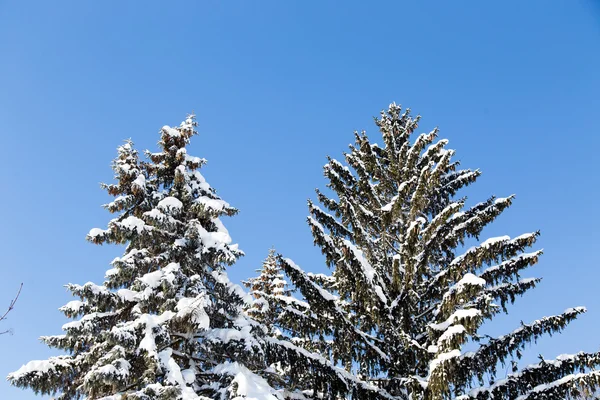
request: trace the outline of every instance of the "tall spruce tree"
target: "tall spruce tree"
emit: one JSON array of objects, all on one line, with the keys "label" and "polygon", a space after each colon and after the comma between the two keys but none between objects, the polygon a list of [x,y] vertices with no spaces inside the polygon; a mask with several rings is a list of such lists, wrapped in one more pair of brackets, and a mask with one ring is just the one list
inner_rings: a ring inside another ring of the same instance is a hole
[{"label": "tall spruce tree", "polygon": [[[521,278],[522,271],[537,262],[542,251],[525,251],[536,242],[539,232],[529,233],[513,238],[504,235],[479,242],[481,231],[512,204],[514,197],[492,198],[465,209],[465,199],[455,196],[460,189],[476,181],[480,174],[478,170],[460,169],[453,150],[446,149],[447,140],[436,141],[437,129],[411,140],[410,136],[417,128],[419,117],[412,118],[408,109],[402,113],[400,106],[393,104],[375,120],[383,139],[383,146],[371,142],[365,133],[355,133],[356,142],[345,155],[346,165],[331,158],[323,169],[333,196],[317,191],[317,196],[324,209],[309,201],[310,214],[308,221],[314,237],[332,271],[330,276],[317,278],[303,271],[290,260],[281,258],[282,267],[310,304],[309,314],[319,317],[305,334],[322,339],[320,355],[354,376],[346,381],[346,399],[461,399],[555,399],[578,396],[599,384],[600,372],[592,369],[600,363],[600,353],[577,353],[518,369],[516,361],[525,346],[543,335],[559,332],[585,310],[581,307],[568,309],[561,314],[526,323],[500,337],[490,337],[481,333],[482,325],[507,309],[508,305],[539,282],[536,278]],[[497,377],[497,367],[504,364],[513,365],[512,374]],[[465,241],[479,243],[464,252]],[[336,394],[324,393],[322,398],[335,398]],[[465,345],[475,350],[466,352]]]},{"label": "tall spruce tree", "polygon": [[283,378],[268,365],[276,354],[285,362],[298,362],[301,368],[310,369],[315,362],[311,359],[301,360],[302,355],[268,339],[266,327],[245,316],[242,306],[250,300],[241,287],[231,283],[225,272],[225,267],[235,262],[242,253],[231,239],[219,217],[233,215],[238,211],[218,197],[198,170],[206,160],[188,155],[186,148],[191,137],[197,133],[195,117],[191,116],[178,127],[162,127],[159,153],[147,153],[148,161],[141,161],[131,141],[118,148],[118,155],[113,164],[116,183],[102,185],[115,199],[104,207],[117,216],[109,222],[107,229],[92,229],[86,239],[97,244],[127,244],[124,255],[113,260],[103,286],[89,282],[83,285],[69,284],[68,289],[77,298],[60,309],[68,317],[77,319],[63,326],[64,335],[42,337],[43,342],[68,354],[26,364],[7,378],[13,385],[33,389],[36,393],[53,394],[59,399],[149,400],[154,399],[279,399],[289,395]]}]

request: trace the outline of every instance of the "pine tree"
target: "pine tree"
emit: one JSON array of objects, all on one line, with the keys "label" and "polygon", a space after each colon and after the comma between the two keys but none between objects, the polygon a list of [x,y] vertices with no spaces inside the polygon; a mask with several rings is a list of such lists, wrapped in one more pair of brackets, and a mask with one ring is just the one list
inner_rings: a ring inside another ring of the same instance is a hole
[{"label": "pine tree", "polygon": [[271,249],[261,268],[256,270],[259,275],[242,282],[250,291],[253,301],[246,306],[246,313],[251,317],[266,327],[270,335],[296,343],[305,342],[304,348],[310,348],[311,338],[306,335],[311,331],[310,326],[317,321],[316,316],[311,314],[309,305],[303,301],[294,296],[295,288],[288,283],[285,275],[281,268],[275,249]]},{"label": "pine tree", "polygon": [[[309,201],[309,227],[332,272],[330,276],[316,278],[303,271],[289,259],[280,259],[281,266],[309,304],[310,312],[321,320],[313,324],[311,335],[322,338],[323,356],[337,366],[342,366],[353,379],[347,379],[346,399],[482,399],[555,399],[577,396],[599,385],[600,372],[592,370],[600,363],[600,353],[579,353],[520,368],[516,362],[525,346],[543,335],[559,332],[586,310],[582,307],[571,308],[561,314],[522,324],[515,330],[499,337],[490,337],[481,333],[482,325],[504,311],[519,296],[536,286],[540,279],[520,277],[523,271],[538,261],[543,251],[526,251],[538,239],[539,231],[512,238],[505,236],[479,241],[482,230],[512,204],[514,197],[492,198],[468,208],[465,199],[456,196],[460,189],[476,181],[480,174],[478,170],[460,169],[453,150],[446,149],[447,140],[436,141],[437,130],[419,136],[411,143],[410,136],[417,128],[419,117],[411,118],[409,109],[402,113],[399,106],[393,104],[375,120],[383,139],[383,146],[371,142],[365,133],[355,133],[356,142],[345,155],[347,165],[330,158],[324,170],[332,196],[317,190],[317,196],[324,209]],[[507,377],[497,376],[498,365],[510,364],[514,369]],[[470,242],[478,243],[463,251]],[[326,392],[323,398],[336,398]],[[467,353],[465,346],[475,349]]]},{"label": "pine tree", "polygon": [[[292,352],[294,358],[299,356],[303,358],[307,357],[318,363],[324,362],[321,351],[320,341],[310,335],[314,329],[313,324],[319,320],[311,311],[309,305],[294,295],[295,290],[287,281],[280,265],[279,258],[275,250],[271,249],[267,257],[263,262],[261,268],[256,270],[259,275],[242,282],[250,291],[253,301],[246,306],[246,313],[252,318],[262,324],[272,338]],[[298,371],[296,363],[282,363],[278,354],[272,359],[273,367],[285,382],[285,387],[293,394],[293,398],[320,398],[321,391],[314,388],[315,377],[312,370]],[[332,374],[342,381],[344,376],[337,376],[338,371],[325,361],[328,366],[323,377],[323,382],[328,382]]]},{"label": "pine tree", "polygon": [[269,327],[270,334],[278,335],[278,321],[281,317],[283,310],[279,303],[283,302],[296,300],[291,297],[291,290],[288,285],[278,263],[277,256],[275,250],[271,249],[267,257],[263,262],[261,268],[255,271],[259,273],[259,275],[242,282],[250,291],[250,295],[254,298],[253,303],[246,307],[246,312],[255,320]]},{"label": "pine tree", "polygon": [[58,394],[57,399],[147,400],[152,399],[225,399],[234,398],[279,399],[282,395],[272,387],[274,374],[265,362],[270,345],[263,340],[264,328],[244,316],[242,309],[248,297],[241,287],[230,282],[224,269],[243,254],[231,239],[220,218],[236,214],[237,210],[218,197],[198,170],[206,161],[188,155],[186,148],[191,137],[196,134],[194,117],[190,116],[179,127],[162,127],[159,153],[147,153],[148,161],[141,161],[131,141],[122,145],[113,164],[116,183],[102,186],[115,199],[104,207],[116,216],[105,229],[92,229],[86,239],[97,244],[127,244],[124,255],[113,260],[103,286],[89,282],[83,285],[69,284],[68,288],[77,299],[60,308],[67,317],[78,319],[63,325],[64,335],[42,337],[45,344],[69,353],[42,361],[32,361],[7,377],[12,384],[46,394]]}]

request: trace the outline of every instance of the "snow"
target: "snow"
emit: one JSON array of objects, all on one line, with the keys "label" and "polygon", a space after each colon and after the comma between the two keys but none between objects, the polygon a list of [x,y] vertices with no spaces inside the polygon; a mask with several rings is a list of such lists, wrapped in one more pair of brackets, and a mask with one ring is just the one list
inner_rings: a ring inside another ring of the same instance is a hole
[{"label": "snow", "polygon": [[149,289],[154,289],[158,287],[164,280],[172,284],[175,278],[175,273],[180,270],[180,265],[177,263],[170,263],[163,269],[147,273],[137,279],[141,282]]},{"label": "snow", "polygon": [[150,229],[153,227],[147,226],[146,226],[143,220],[134,216],[128,216],[128,217],[119,222],[119,225],[124,228],[140,233],[145,229]]},{"label": "snow", "polygon": [[527,239],[531,237],[536,235],[536,233],[534,232],[529,232],[531,233],[526,233],[518,236],[513,239],[514,242]]},{"label": "snow", "polygon": [[281,295],[277,295],[277,299],[282,301],[289,305],[297,305],[304,308],[309,309],[311,309],[310,308],[309,304],[304,301],[295,298],[290,296]]},{"label": "snow", "polygon": [[113,265],[119,262],[132,262],[132,259],[138,255],[142,256],[146,256],[148,252],[146,249],[140,250],[134,248],[129,251],[124,255],[121,257],[117,257],[110,263]]},{"label": "snow", "polygon": [[476,318],[481,315],[481,311],[473,308],[467,309],[460,309],[456,311],[445,321],[440,323],[434,324],[429,324],[430,328],[437,331],[443,331],[447,329],[456,322],[467,319]]},{"label": "snow", "polygon": [[203,293],[194,298],[185,297],[180,299],[176,305],[177,315],[178,318],[184,318],[189,316],[191,318],[191,322],[195,325],[197,329],[209,329],[210,321],[205,309],[210,303],[210,301]]},{"label": "snow", "polygon": [[461,218],[465,215],[465,212],[459,211],[461,212],[457,212],[452,215],[449,220],[451,221],[456,219]]},{"label": "snow", "polygon": [[516,196],[513,194],[509,196],[504,198],[497,198],[494,202],[495,205],[501,204],[511,200]]},{"label": "snow", "polygon": [[[496,237],[490,238],[479,244],[479,246],[472,246],[462,254],[453,259],[449,266],[450,267],[456,266],[466,258],[470,254],[475,252],[479,249],[486,249],[501,242],[506,242],[510,240],[510,236],[500,236]],[[448,268],[443,270],[436,276],[436,280],[448,273],[449,269]]]},{"label": "snow", "polygon": [[239,323],[244,320],[237,320],[238,324],[237,328],[217,328],[209,330],[205,336],[207,340],[215,342],[221,342],[225,344],[229,343],[233,341],[239,342],[243,342],[247,351],[252,351],[253,345],[258,347],[258,343],[252,332],[252,326],[248,325],[244,326],[239,326]]},{"label": "snow", "polygon": [[391,211],[393,206],[396,202],[399,196],[397,195],[395,195],[390,201],[390,202],[385,205],[382,208],[381,206],[381,211],[387,212]]},{"label": "snow", "polygon": [[411,221],[407,229],[408,232],[412,232],[414,230],[418,227],[425,225],[427,222],[427,220],[426,219],[422,217],[418,217],[413,221]]},{"label": "snow", "polygon": [[162,367],[165,372],[165,378],[166,382],[179,387],[181,390],[181,397],[177,397],[183,400],[195,400],[204,399],[204,397],[199,397],[192,388],[186,385],[195,382],[195,374],[193,370],[189,369],[182,371],[177,363],[172,357],[173,351],[171,348],[167,348],[158,354],[159,359]]},{"label": "snow", "polygon": [[105,365],[97,369],[95,372],[99,373],[103,375],[113,375],[118,373],[117,370],[117,369],[114,365],[108,364],[110,365]]},{"label": "snow", "polygon": [[526,278],[519,281],[518,282],[519,284],[523,284],[526,285],[531,283],[534,282],[538,281],[541,278],[536,278],[530,277],[532,278]]},{"label": "snow", "polygon": [[430,374],[438,368],[441,364],[454,358],[460,357],[461,354],[459,349],[455,349],[448,352],[442,353],[440,354],[430,362],[429,367]]},{"label": "snow", "polygon": [[142,215],[149,217],[150,219],[158,221],[163,220],[167,218],[167,216],[157,209],[153,209],[151,210],[146,212]]},{"label": "snow", "polygon": [[149,273],[147,273],[138,279],[148,287],[152,289],[153,289],[159,286],[163,277],[163,272],[160,270]]},{"label": "snow", "polygon": [[506,236],[502,236],[490,238],[486,240],[479,245],[479,247],[483,248],[487,248],[501,242],[505,242],[510,240],[510,237],[505,235]]},{"label": "snow", "polygon": [[132,186],[137,187],[143,190],[147,189],[146,188],[146,180],[144,175],[140,173],[132,183]]},{"label": "snow", "polygon": [[137,295],[140,293],[127,289],[122,288],[124,289],[120,289],[117,291],[117,295],[121,298],[122,301],[129,302],[133,302],[137,299]]},{"label": "snow", "polygon": [[174,243],[172,244],[176,247],[184,247],[187,245],[188,241],[187,239],[181,238],[177,238],[179,239],[175,239]]},{"label": "snow", "polygon": [[264,338],[269,342],[288,349],[300,354],[336,372],[339,377],[343,378],[346,382],[350,382],[355,385],[361,387],[366,390],[377,392],[377,394],[390,400],[394,400],[397,398],[391,396],[384,391],[379,390],[376,386],[367,383],[363,381],[359,381],[356,376],[348,372],[344,369],[333,365],[325,358],[315,353],[310,352],[301,347],[299,347],[288,341],[281,340],[271,337]]},{"label": "snow", "polygon": [[449,142],[449,140],[445,139],[441,139],[437,142],[429,145],[426,149],[422,156],[424,158],[426,158],[431,157],[432,153],[438,148],[438,152],[434,154],[443,154],[445,150],[442,146],[446,146]]},{"label": "snow", "polygon": [[172,357],[173,350],[171,348],[167,348],[158,354],[159,359],[162,365],[166,372],[165,378],[168,382],[182,386],[186,386],[180,369],[177,363]]},{"label": "snow", "polygon": [[183,378],[186,383],[189,384],[193,383],[195,381],[196,377],[195,371],[192,369],[186,369],[182,371],[181,370],[182,376]]},{"label": "snow", "polygon": [[216,366],[212,371],[216,374],[228,375],[233,377],[231,386],[236,389],[231,388],[231,400],[280,400],[280,397],[276,395],[276,391],[271,387],[265,379],[249,370],[244,366],[236,362],[226,362]]},{"label": "snow", "polygon": [[273,279],[271,283],[273,286],[277,286],[282,285],[282,286],[287,284],[287,282],[279,277],[278,277],[274,279]]},{"label": "snow", "polygon": [[323,226],[315,219],[311,216],[309,216],[308,219],[309,224],[310,224],[316,227],[320,232],[322,236],[327,243],[331,248],[335,248],[332,238],[327,234],[326,234]]},{"label": "snow", "polygon": [[[556,360],[561,361],[570,361],[574,359],[579,356],[586,354],[582,352],[575,354],[562,354],[556,357]],[[545,361],[546,363],[549,362],[553,362],[551,361]]]},{"label": "snow", "polygon": [[586,307],[580,306],[579,307],[569,308],[564,311],[563,314],[578,314],[587,312],[587,311]]},{"label": "snow", "polygon": [[175,210],[180,210],[183,206],[182,202],[178,199],[174,197],[170,196],[163,199],[159,202],[157,206],[159,209],[166,210],[172,209]]},{"label": "snow", "polygon": [[[560,355],[554,360],[545,360],[541,363],[528,365],[520,371],[514,374],[510,374],[504,379],[499,380],[489,387],[482,387],[471,390],[470,395],[475,396],[482,392],[489,393],[493,392],[498,388],[506,385],[512,381],[518,380],[525,372],[546,367],[548,365],[552,365],[556,368],[560,368],[563,362],[573,363],[581,356],[585,357],[584,351],[576,354],[566,354]],[[549,386],[545,387],[549,389]]]},{"label": "snow", "polygon": [[122,379],[127,379],[130,374],[131,364],[125,359],[121,358],[114,361],[110,364],[104,365],[96,369],[92,369],[87,375],[86,373],[85,380],[87,381],[91,379],[97,378],[96,375],[100,375],[107,378],[118,377]]},{"label": "snow", "polygon": [[[208,232],[198,221],[195,226],[200,237],[204,247],[203,252],[208,252],[211,248],[220,249],[224,249],[227,245],[231,243],[232,240],[227,231]],[[222,225],[218,219],[214,219],[212,220],[217,226]],[[216,224],[217,220],[220,224]]]},{"label": "snow", "polygon": [[196,181],[196,183],[200,189],[209,192],[211,189],[210,185],[206,182],[205,178],[201,175],[199,171],[196,170],[191,173],[191,177]]},{"label": "snow", "polygon": [[88,282],[82,285],[71,284],[67,285],[73,292],[77,292],[77,294],[82,293],[82,294],[88,291],[94,295],[103,294],[107,294],[109,293],[108,289],[104,286],[97,285],[92,282]]},{"label": "snow", "polygon": [[466,273],[463,277],[456,285],[457,287],[466,286],[464,285],[481,286],[485,286],[486,282],[485,280],[471,273]]},{"label": "snow", "polygon": [[439,346],[443,344],[445,342],[452,339],[454,336],[462,334],[466,331],[465,327],[463,325],[457,324],[459,325],[455,325],[451,326],[439,337],[437,342]]},{"label": "snow", "polygon": [[173,137],[180,137],[181,135],[181,133],[177,130],[166,125],[162,127],[162,132],[167,135]]},{"label": "snow", "polygon": [[150,356],[156,356],[156,348],[155,335],[160,331],[159,327],[172,319],[175,313],[167,311],[159,315],[141,314],[133,323],[135,326],[144,325],[144,336],[139,345],[139,350],[145,350]]},{"label": "snow", "polygon": [[600,371],[593,371],[590,373],[586,373],[570,374],[550,383],[545,384],[541,384],[535,387],[530,391],[516,398],[516,400],[524,400],[530,397],[530,393],[537,393],[547,391],[555,387],[563,385],[571,382],[577,380],[582,379],[586,377],[594,374],[597,381]]},{"label": "snow", "polygon": [[58,368],[71,368],[70,357],[66,356],[58,356],[56,357],[52,357],[47,360],[33,360],[24,365],[16,371],[9,374],[8,377],[9,380],[17,380],[23,378],[29,374],[34,374],[39,377],[43,376],[45,374],[52,372]]},{"label": "snow", "polygon": [[88,234],[90,237],[94,238],[98,236],[102,235],[107,232],[106,231],[99,228],[94,228],[90,230]]},{"label": "snow", "polygon": [[82,301],[78,300],[72,300],[60,308],[61,311],[79,312],[79,310],[86,304]]},{"label": "snow", "polygon": [[229,293],[234,294],[240,298],[244,303],[249,305],[252,304],[254,300],[252,296],[243,289],[240,285],[232,283],[229,279],[226,273],[222,271],[213,271],[211,274],[214,279],[219,283],[222,284],[228,288]]},{"label": "snow", "polygon": [[205,196],[200,196],[194,201],[202,205],[206,208],[219,212],[224,210],[225,209],[230,207],[229,203],[226,202],[220,199],[213,199],[209,197]]},{"label": "snow", "polygon": [[375,292],[383,304],[388,304],[387,297],[386,297],[381,286],[374,282],[376,276],[374,268],[370,264],[366,259],[363,252],[347,239],[342,240],[346,246],[351,250],[355,258],[359,263],[363,272],[363,274],[367,280],[367,282],[371,284]]},{"label": "snow", "polygon": [[482,287],[486,285],[486,281],[483,279],[471,273],[467,273],[455,284],[450,287],[448,291],[443,295],[444,299],[448,298],[453,294],[458,292],[462,292],[466,286],[477,286]]},{"label": "snow", "polygon": [[228,231],[222,222],[219,218],[215,218],[210,221],[216,226],[218,232],[220,232],[224,233],[228,235],[229,233]]},{"label": "snow", "polygon": [[93,312],[83,316],[82,318],[78,320],[65,323],[62,327],[62,331],[75,330],[80,330],[88,328],[92,328],[98,321],[94,320],[114,315],[114,312],[106,312],[102,313],[98,312]]},{"label": "snow", "polygon": [[482,275],[488,275],[502,269],[511,267],[515,263],[525,259],[528,259],[538,257],[543,254],[543,250],[536,250],[538,251],[527,253],[523,253],[506,261],[505,261],[500,264],[489,267],[485,269],[482,273]]},{"label": "snow", "polygon": [[[320,294],[325,300],[335,302],[338,298],[332,294],[320,287],[319,285],[313,284],[313,286]],[[304,271],[298,266],[292,260],[286,257],[285,261],[290,267],[298,271],[299,273],[304,274]]]},{"label": "snow", "polygon": [[186,162],[197,165],[201,165],[205,163],[206,163],[206,159],[198,157],[186,155],[185,159],[186,161]]},{"label": "snow", "polygon": [[408,186],[413,184],[416,178],[417,177],[412,177],[407,181],[403,182],[399,185],[398,190],[398,194],[393,197],[392,198],[389,202],[389,203],[381,207],[381,211],[388,212],[392,210],[392,208],[399,198],[399,194],[404,192]]},{"label": "snow", "polygon": [[437,353],[439,349],[438,346],[434,345],[429,345],[427,349],[428,354],[429,353],[433,353],[433,354]]}]

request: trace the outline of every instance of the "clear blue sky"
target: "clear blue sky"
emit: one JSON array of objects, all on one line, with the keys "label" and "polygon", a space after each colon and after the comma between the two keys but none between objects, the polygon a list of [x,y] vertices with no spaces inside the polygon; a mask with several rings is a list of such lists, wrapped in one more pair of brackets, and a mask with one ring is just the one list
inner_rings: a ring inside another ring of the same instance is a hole
[{"label": "clear blue sky", "polygon": [[[598,294],[599,195],[598,165],[600,92],[600,6],[597,1],[540,0],[491,2],[303,1],[60,1],[0,1],[0,149],[1,155],[0,306],[6,306],[20,282],[25,284],[18,306],[1,328],[14,328],[14,336],[0,336],[0,377],[32,359],[43,359],[53,354],[36,339],[41,335],[58,334],[65,319],[56,309],[70,299],[62,285],[69,283],[101,282],[110,261],[121,252],[121,248],[95,246],[83,240],[91,227],[104,227],[110,216],[99,206],[108,200],[97,184],[111,179],[110,163],[121,140],[131,137],[140,149],[154,149],[160,126],[178,123],[192,110],[198,114],[201,135],[191,144],[190,153],[210,160],[202,172],[224,198],[242,211],[224,222],[247,256],[229,270],[234,281],[250,276],[272,245],[306,269],[320,272],[324,265],[305,224],[306,200],[316,187],[325,187],[321,169],[327,155],[341,156],[356,129],[376,133],[371,118],[393,100],[423,115],[422,132],[438,126],[465,167],[480,168],[485,173],[469,193],[472,203],[492,195],[518,194],[516,203],[483,236],[514,235],[540,229],[545,256],[528,275],[545,277],[540,287],[517,303],[511,314],[488,328],[494,333],[509,332],[518,324],[577,305],[587,305],[590,311],[559,337],[541,341],[528,357],[532,362],[539,351],[550,357],[581,349],[591,351],[600,348],[600,300]],[[12,388],[0,379],[0,399],[34,399],[33,394]]]}]

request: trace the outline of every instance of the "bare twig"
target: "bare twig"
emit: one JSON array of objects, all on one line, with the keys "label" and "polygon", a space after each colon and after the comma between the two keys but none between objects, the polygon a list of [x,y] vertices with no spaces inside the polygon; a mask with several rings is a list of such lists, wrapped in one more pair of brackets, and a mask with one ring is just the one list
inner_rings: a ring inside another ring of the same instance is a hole
[{"label": "bare twig", "polygon": [[[16,295],[12,301],[11,301],[9,306],[5,313],[0,317],[0,321],[2,321],[6,319],[8,315],[13,309],[20,295],[23,285],[23,283],[21,283],[18,291]],[[5,331],[0,332],[0,335],[2,335],[10,332],[10,329]]]}]

